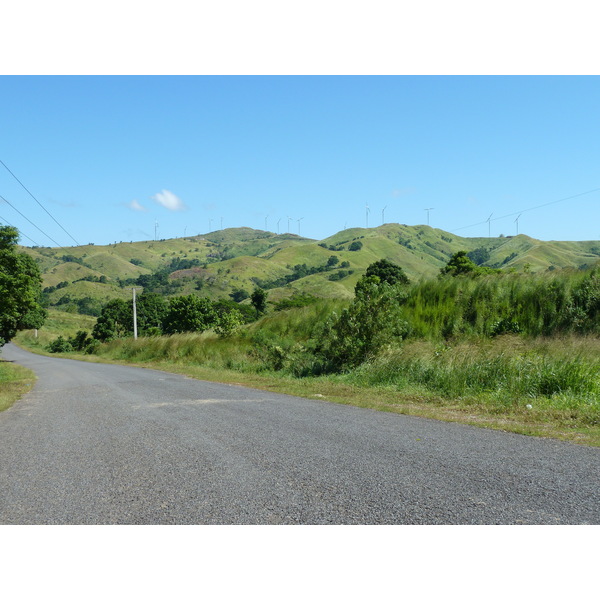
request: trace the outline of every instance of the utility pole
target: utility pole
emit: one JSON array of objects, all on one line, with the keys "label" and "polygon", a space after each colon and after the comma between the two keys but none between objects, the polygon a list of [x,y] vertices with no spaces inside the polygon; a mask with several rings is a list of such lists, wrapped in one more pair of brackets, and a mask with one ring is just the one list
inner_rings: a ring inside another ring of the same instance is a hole
[{"label": "utility pole", "polygon": [[137,319],[136,298],[136,288],[134,287],[132,288],[133,296],[133,319],[134,335],[134,339],[138,339],[137,330]]}]

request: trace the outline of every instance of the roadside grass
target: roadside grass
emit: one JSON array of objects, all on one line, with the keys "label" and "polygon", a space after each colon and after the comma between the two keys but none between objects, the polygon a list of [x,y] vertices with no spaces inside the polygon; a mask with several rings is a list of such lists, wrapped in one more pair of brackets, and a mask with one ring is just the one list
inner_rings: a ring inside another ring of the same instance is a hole
[{"label": "roadside grass", "polygon": [[[415,341],[384,352],[377,358],[348,373],[303,377],[297,377],[284,369],[274,371],[265,364],[265,359],[253,344],[251,332],[227,340],[207,332],[203,334],[192,334],[117,340],[100,346],[97,354],[86,356],[69,353],[61,356],[92,361],[133,365],[181,374],[198,379],[243,386],[365,408],[459,423],[535,436],[549,437],[587,445],[600,447],[600,342],[597,338],[577,336],[531,340],[518,336],[500,336],[491,340],[465,340],[455,344]],[[17,341],[35,352],[46,353],[40,345],[30,345],[31,340],[21,334]]]},{"label": "roadside grass", "polygon": [[35,376],[33,372],[21,366],[5,361],[0,358],[0,412],[6,410],[11,406],[27,392],[30,391],[35,380]]}]

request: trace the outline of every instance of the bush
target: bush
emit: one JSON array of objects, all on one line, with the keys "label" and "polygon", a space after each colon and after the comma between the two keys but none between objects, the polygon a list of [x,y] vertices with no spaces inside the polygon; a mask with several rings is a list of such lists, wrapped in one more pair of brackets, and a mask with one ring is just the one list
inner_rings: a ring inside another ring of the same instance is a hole
[{"label": "bush", "polygon": [[67,340],[60,336],[59,337],[49,344],[48,344],[46,348],[48,352],[55,353],[73,352],[74,349],[70,341]]}]

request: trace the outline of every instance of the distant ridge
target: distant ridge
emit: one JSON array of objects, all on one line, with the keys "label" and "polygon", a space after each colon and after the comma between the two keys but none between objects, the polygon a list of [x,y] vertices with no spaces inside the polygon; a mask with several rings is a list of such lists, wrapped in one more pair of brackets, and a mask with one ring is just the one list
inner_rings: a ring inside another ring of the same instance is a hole
[{"label": "distant ridge", "polygon": [[156,241],[122,242],[104,246],[88,245],[66,248],[22,247],[41,267],[48,305],[79,312],[86,303],[92,310],[113,298],[130,298],[132,286],[149,289],[162,277],[167,284],[157,290],[168,296],[193,293],[216,299],[227,298],[236,290],[252,291],[257,284],[269,290],[269,299],[276,300],[299,292],[324,297],[351,298],[357,280],[371,263],[384,258],[400,265],[411,280],[435,277],[453,254],[462,250],[469,252],[480,265],[533,272],[591,268],[600,261],[600,242],[539,241],[523,234],[515,236],[466,238],[424,225],[414,226],[391,223],[372,228],[355,228],[343,230],[323,240],[314,240],[290,233],[282,234],[242,227],[219,230],[196,236]]}]

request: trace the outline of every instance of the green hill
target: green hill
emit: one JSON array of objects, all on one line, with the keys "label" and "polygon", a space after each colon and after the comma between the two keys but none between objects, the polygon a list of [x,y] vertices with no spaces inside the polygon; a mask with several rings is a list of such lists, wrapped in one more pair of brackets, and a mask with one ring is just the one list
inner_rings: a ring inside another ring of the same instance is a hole
[{"label": "green hill", "polygon": [[379,227],[347,229],[320,241],[289,234],[276,235],[270,232],[246,228],[226,229],[199,236],[156,241],[119,243],[103,246],[90,245],[67,248],[23,247],[24,251],[33,257],[42,271],[46,300],[48,305],[93,315],[108,299],[128,297],[131,287],[157,291],[167,296],[195,293],[214,299],[226,298],[237,289],[250,293],[258,285],[269,290],[269,299],[275,301],[299,292],[330,298],[348,298],[352,296],[355,283],[370,264],[384,258],[400,265],[411,280],[435,277],[453,254],[462,250],[470,253],[480,265],[536,272],[566,268],[579,269],[593,266],[600,258],[600,242],[543,242],[524,235],[493,238],[464,238],[427,226],[410,226],[398,224],[387,224]]}]

